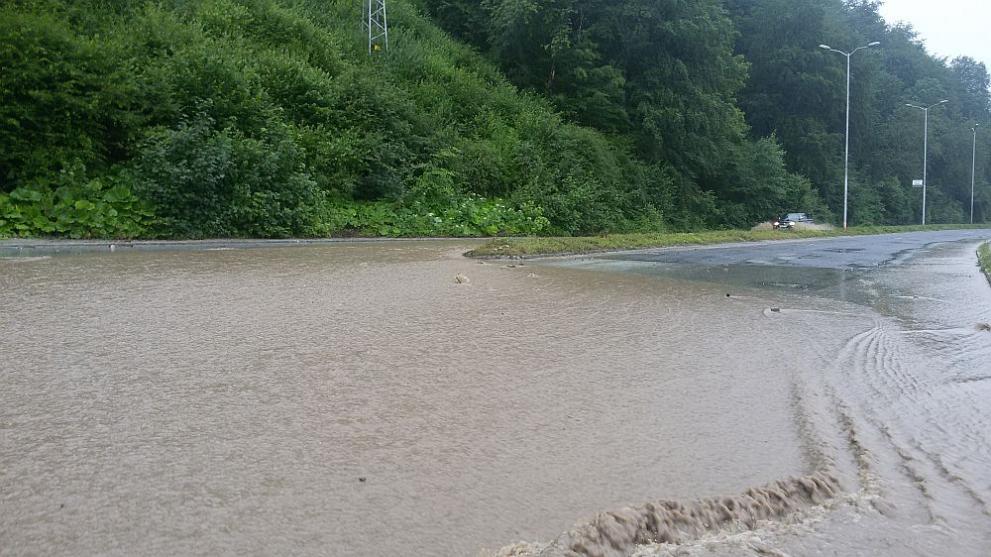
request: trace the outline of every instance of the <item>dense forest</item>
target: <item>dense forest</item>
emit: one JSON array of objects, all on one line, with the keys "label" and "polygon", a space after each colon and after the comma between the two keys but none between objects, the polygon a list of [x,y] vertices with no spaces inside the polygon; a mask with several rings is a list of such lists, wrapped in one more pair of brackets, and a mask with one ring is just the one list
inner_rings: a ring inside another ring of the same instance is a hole
[{"label": "dense forest", "polygon": [[[970,58],[934,59],[909,27],[890,26],[879,16],[877,2],[856,0],[389,0],[390,46],[369,53],[360,0],[12,0],[0,7],[0,236],[177,237],[391,235],[597,234],[607,232],[749,227],[784,211],[806,211],[827,222],[842,214],[846,58],[818,47],[822,42],[846,51],[876,40],[882,44],[852,57],[851,224],[915,224],[921,219],[921,193],[910,184],[922,174],[923,114],[904,104],[949,101],[930,112],[928,220],[939,224],[969,221],[973,126],[989,124],[989,77],[985,66]],[[991,220],[991,129],[978,131],[976,221]]]}]

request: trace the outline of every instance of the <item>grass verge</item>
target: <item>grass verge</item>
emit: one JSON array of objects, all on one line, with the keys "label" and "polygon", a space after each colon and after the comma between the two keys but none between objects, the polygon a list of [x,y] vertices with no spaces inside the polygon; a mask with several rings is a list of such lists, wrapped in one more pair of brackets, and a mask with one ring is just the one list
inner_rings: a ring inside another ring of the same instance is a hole
[{"label": "grass verge", "polygon": [[647,233],[607,235],[592,237],[552,237],[504,238],[491,241],[467,253],[469,257],[487,258],[510,257],[527,257],[586,254],[599,252],[727,243],[863,235],[871,235],[923,231],[987,228],[987,225],[930,225],[926,226],[870,226],[831,230],[805,230],[785,231],[763,230],[752,231],[736,230],[711,231],[692,233]]},{"label": "grass verge", "polygon": [[978,251],[979,265],[991,283],[991,242],[980,245]]}]

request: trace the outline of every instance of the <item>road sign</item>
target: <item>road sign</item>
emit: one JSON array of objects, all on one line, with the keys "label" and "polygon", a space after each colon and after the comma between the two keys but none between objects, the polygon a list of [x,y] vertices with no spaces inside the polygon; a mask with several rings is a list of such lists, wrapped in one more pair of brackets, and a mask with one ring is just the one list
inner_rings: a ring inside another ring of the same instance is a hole
[{"label": "road sign", "polygon": [[920,179],[916,179],[918,180],[913,180],[912,185],[914,187],[923,187],[924,183],[924,181]]}]

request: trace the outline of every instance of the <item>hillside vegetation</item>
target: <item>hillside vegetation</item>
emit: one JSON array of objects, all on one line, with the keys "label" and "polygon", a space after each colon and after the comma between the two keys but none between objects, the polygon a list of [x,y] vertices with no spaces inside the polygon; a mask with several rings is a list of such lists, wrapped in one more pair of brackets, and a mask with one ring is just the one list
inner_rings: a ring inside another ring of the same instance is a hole
[{"label": "hillside vegetation", "polygon": [[[841,160],[842,75],[839,62],[805,42],[852,41],[880,32],[897,47],[896,54],[862,59],[875,77],[857,82],[858,94],[871,99],[855,118],[856,144],[854,214],[861,223],[911,223],[919,210],[908,183],[915,173],[914,116],[897,110],[903,96],[951,96],[944,123],[934,123],[932,183],[944,180],[953,187],[931,189],[934,220],[962,220],[965,199],[957,152],[966,119],[987,119],[987,71],[970,59],[947,64],[929,57],[907,29],[886,27],[870,3],[754,1],[390,0],[390,49],[369,54],[360,21],[361,2],[349,0],[13,0],[0,7],[0,236],[189,237],[376,235],[565,235],[745,227],[785,210],[805,210],[827,221],[838,208],[836,167]],[[981,159],[978,219],[991,215],[986,161]]]},{"label": "hillside vegetation", "polygon": [[243,1],[163,2],[113,1],[39,2],[32,0],[0,8],[0,56],[5,71],[0,106],[0,193],[0,230],[21,234],[216,236],[275,236],[344,233],[443,235],[556,232],[567,233],[655,226],[661,222],[659,210],[646,198],[645,183],[665,183],[604,135],[563,121],[539,96],[519,93],[493,66],[440,31],[405,2],[392,3],[392,49],[370,58],[359,26],[359,4],[348,1]]},{"label": "hillside vegetation", "polygon": [[[969,220],[972,126],[989,122],[989,78],[985,65],[965,56],[947,60],[931,57],[910,27],[888,25],[878,13],[879,2],[871,0],[550,0],[543,2],[512,0],[421,0],[443,27],[488,55],[520,87],[543,94],[573,121],[633,138],[639,159],[669,164],[681,181],[716,197],[717,225],[758,218],[758,211],[738,212],[735,202],[756,210],[796,206],[793,199],[779,197],[774,166],[755,161],[751,145],[742,140],[744,134],[767,146],[769,136],[783,148],[788,171],[807,177],[833,214],[842,215],[846,58],[820,48],[824,43],[847,52],[877,40],[881,47],[856,53],[852,62],[851,167],[851,222],[858,224],[913,224],[921,220],[921,192],[912,189],[912,179],[922,178],[923,114],[905,103],[929,105],[945,99],[950,102],[932,111],[930,121],[928,222],[965,222]],[[991,218],[991,130],[978,136],[976,223]],[[829,213],[805,198],[802,210],[827,218]]]}]

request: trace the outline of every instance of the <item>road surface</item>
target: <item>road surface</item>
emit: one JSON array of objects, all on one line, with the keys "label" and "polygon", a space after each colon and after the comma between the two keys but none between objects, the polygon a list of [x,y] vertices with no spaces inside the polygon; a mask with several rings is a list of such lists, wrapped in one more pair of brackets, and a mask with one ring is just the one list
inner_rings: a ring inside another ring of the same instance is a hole
[{"label": "road surface", "polygon": [[708,246],[703,247],[648,250],[599,256],[595,258],[616,261],[629,261],[717,266],[728,265],[752,265],[789,266],[840,269],[872,268],[899,261],[913,251],[937,243],[986,240],[991,239],[991,230],[974,230],[919,232],[870,236],[861,236]]}]

